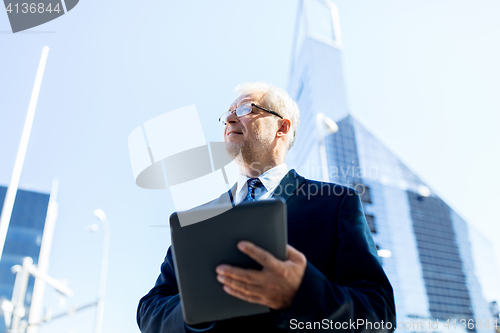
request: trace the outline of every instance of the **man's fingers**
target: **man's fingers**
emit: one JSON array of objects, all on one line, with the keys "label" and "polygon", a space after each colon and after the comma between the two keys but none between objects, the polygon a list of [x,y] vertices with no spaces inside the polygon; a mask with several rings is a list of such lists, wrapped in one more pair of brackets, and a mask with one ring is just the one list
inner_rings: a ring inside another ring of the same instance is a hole
[{"label": "man's fingers", "polygon": [[279,265],[279,261],[273,255],[261,248],[248,241],[240,241],[238,244],[238,248],[244,253],[253,259],[261,265],[266,268],[272,269],[277,267]]},{"label": "man's fingers", "polygon": [[217,274],[229,277],[235,280],[253,284],[260,280],[258,274],[259,272],[254,270],[241,268],[228,265],[219,265],[216,269]]},{"label": "man's fingers", "polygon": [[248,302],[261,304],[265,305],[263,302],[262,298],[257,296],[252,296],[246,295],[228,286],[224,285],[223,290],[230,295],[231,295],[238,298]]},{"label": "man's fingers", "polygon": [[253,285],[247,283],[232,279],[232,278],[220,275],[218,275],[217,278],[219,282],[242,294],[249,296],[255,296],[255,297],[261,294],[262,294],[262,289],[257,286]]}]

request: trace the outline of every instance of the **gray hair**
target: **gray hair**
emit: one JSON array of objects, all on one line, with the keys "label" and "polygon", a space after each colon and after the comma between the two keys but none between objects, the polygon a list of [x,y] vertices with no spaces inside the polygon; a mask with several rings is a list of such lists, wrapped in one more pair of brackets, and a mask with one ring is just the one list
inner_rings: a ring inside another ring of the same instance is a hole
[{"label": "gray hair", "polygon": [[299,109],[295,101],[293,101],[286,91],[273,85],[261,82],[250,82],[248,83],[244,83],[236,86],[235,91],[239,96],[245,94],[260,92],[264,93],[263,101],[265,102],[270,109],[278,113],[285,119],[289,119],[291,123],[291,134],[288,144],[288,149],[290,149],[294,144],[299,123]]}]

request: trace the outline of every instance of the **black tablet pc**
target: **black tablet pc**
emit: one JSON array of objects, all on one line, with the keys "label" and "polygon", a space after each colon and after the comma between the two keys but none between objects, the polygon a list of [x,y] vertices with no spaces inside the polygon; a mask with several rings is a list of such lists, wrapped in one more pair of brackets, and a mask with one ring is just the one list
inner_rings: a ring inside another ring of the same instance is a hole
[{"label": "black tablet pc", "polygon": [[[178,287],[180,294],[183,313],[185,322],[192,325],[200,323],[264,313],[270,311],[268,307],[243,301],[226,293],[223,289],[222,284],[217,281],[215,269],[220,264],[227,264],[245,268],[260,269],[260,265],[237,249],[237,243],[242,240],[247,240],[268,251],[281,260],[286,260],[287,230],[286,204],[280,197],[271,199],[251,202],[244,202],[227,210],[220,214],[200,222],[184,226],[180,226],[178,213],[173,213],[170,218],[173,256]],[[187,214],[198,214],[192,216],[212,216],[214,211],[221,207],[204,206],[198,209],[180,213],[182,218]]]}]

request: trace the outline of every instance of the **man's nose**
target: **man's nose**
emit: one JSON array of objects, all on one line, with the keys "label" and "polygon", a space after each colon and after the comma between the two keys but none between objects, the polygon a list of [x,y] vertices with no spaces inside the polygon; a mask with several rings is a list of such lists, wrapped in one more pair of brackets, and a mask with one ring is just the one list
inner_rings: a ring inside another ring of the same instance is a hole
[{"label": "man's nose", "polygon": [[229,116],[227,118],[226,123],[235,123],[239,122],[239,118],[236,116],[236,112],[234,111],[232,112],[231,112]]}]

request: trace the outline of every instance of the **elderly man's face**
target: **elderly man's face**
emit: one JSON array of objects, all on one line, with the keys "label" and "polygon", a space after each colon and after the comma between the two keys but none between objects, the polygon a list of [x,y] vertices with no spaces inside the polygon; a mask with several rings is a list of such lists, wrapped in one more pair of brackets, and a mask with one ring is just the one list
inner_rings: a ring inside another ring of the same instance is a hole
[{"label": "elderly man's face", "polygon": [[[234,158],[238,156],[241,150],[243,160],[250,163],[262,160],[263,155],[271,153],[271,148],[274,143],[278,126],[278,117],[254,107],[253,112],[240,118],[237,117],[234,113],[229,116],[224,131],[224,140],[227,144],[226,147],[229,154]],[[231,105],[229,110],[234,110],[239,106],[248,103],[253,103],[267,108],[267,105],[262,105],[262,99],[265,94],[256,92],[239,96]]]}]

